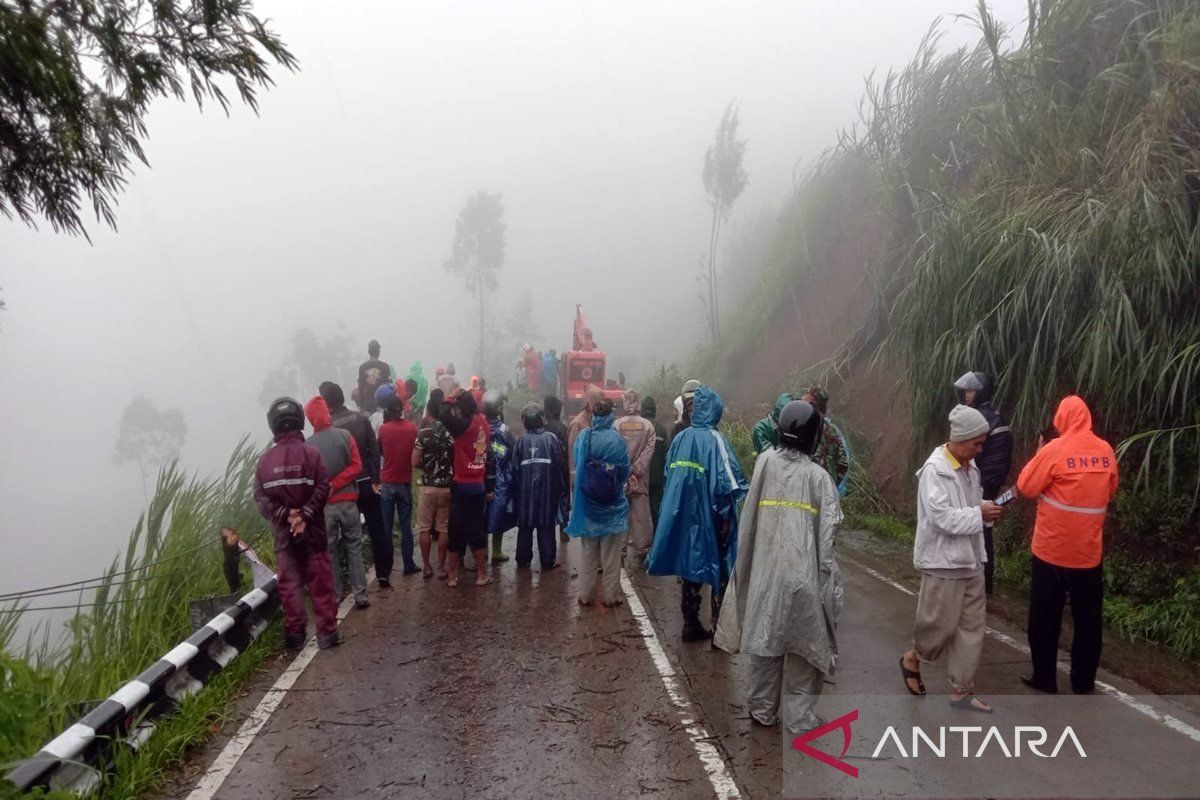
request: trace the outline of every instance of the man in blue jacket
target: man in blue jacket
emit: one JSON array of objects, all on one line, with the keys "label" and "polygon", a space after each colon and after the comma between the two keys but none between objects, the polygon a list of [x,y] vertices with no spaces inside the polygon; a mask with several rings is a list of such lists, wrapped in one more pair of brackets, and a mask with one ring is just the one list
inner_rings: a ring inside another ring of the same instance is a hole
[{"label": "man in blue jacket", "polygon": [[[993,378],[989,374],[981,372],[967,372],[954,383],[959,403],[977,409],[989,423],[989,435],[981,452],[973,461],[979,469],[984,500],[990,501],[996,499],[1007,480],[1012,467],[1013,440],[1010,426],[1001,412],[991,404],[995,386]],[[984,575],[986,596],[992,596],[995,561],[992,524],[984,524],[984,545],[987,558]]]},{"label": "man in blue jacket", "polygon": [[557,568],[556,520],[564,487],[564,454],[558,437],[546,429],[541,407],[532,402],[522,410],[522,421],[525,431],[513,450],[511,494],[518,527],[516,558],[518,567],[529,568],[533,555],[533,540],[536,533],[539,558],[543,571]]},{"label": "man in blue jacket", "polygon": [[488,390],[483,397],[482,409],[488,423],[490,434],[490,444],[487,458],[486,481],[488,492],[486,515],[488,532],[491,536],[492,544],[491,564],[498,564],[508,561],[508,556],[503,553],[502,546],[503,535],[513,524],[510,502],[510,494],[512,463],[512,451],[515,444],[510,430],[503,420],[503,397],[497,390]]},{"label": "man in blue jacket", "polygon": [[676,575],[683,579],[681,605],[684,622],[682,636],[684,642],[711,639],[712,632],[704,628],[699,619],[700,591],[703,584],[710,585],[712,624],[717,625],[723,593],[736,559],[738,519],[738,503],[748,488],[737,459],[727,439],[717,430],[723,411],[723,402],[717,393],[705,384],[695,390],[689,424],[674,437],[667,455],[667,480],[652,549],[647,561],[647,572],[653,575]]},{"label": "man in blue jacket", "polygon": [[625,492],[630,470],[630,461],[624,439],[614,428],[613,401],[602,397],[591,403],[592,425],[583,430],[575,442],[576,475],[574,485],[574,499],[566,532],[580,539],[582,554],[578,603],[584,606],[592,605],[595,598],[598,570],[603,576],[603,601],[606,606],[616,606],[623,602],[619,583],[621,568],[621,546],[628,527],[628,502]]}]

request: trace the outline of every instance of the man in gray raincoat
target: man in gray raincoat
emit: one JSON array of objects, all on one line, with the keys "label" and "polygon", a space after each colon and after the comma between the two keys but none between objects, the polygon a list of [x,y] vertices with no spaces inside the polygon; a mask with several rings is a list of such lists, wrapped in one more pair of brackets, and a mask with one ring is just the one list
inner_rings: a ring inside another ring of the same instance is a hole
[{"label": "man in gray raincoat", "polygon": [[833,673],[837,656],[836,627],[843,600],[842,578],[834,554],[836,530],[842,519],[839,494],[829,474],[809,458],[819,443],[822,426],[820,414],[809,402],[791,401],[780,414],[780,447],[766,450],[758,457],[743,513],[740,551],[713,643],[728,652],[744,652],[750,656],[751,673],[748,709],[753,721],[770,727],[781,720],[789,732],[798,734],[825,724],[814,712],[826,676]]}]

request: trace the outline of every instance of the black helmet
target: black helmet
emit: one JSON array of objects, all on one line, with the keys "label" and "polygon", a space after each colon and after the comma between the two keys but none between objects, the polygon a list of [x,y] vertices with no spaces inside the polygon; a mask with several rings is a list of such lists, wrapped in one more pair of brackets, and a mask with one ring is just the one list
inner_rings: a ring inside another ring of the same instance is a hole
[{"label": "black helmet", "polygon": [[792,401],[785,406],[780,415],[779,423],[781,443],[784,447],[799,450],[805,454],[812,455],[820,441],[822,425],[822,417],[813,404],[806,401]]},{"label": "black helmet", "polygon": [[485,392],[482,399],[482,410],[485,416],[492,418],[501,416],[503,412],[504,399],[502,395],[499,391],[493,389]]},{"label": "black helmet", "polygon": [[524,407],[521,418],[523,427],[528,431],[540,429],[544,427],[544,417],[542,408],[536,403],[531,402]]},{"label": "black helmet", "polygon": [[305,422],[305,417],[302,407],[296,400],[289,397],[282,397],[275,400],[270,406],[267,413],[268,424],[272,434],[277,435],[289,431],[299,431],[303,429]]},{"label": "black helmet", "polygon": [[965,394],[967,390],[974,390],[976,393],[971,406],[976,407],[991,400],[994,387],[993,379],[989,374],[982,372],[966,372],[954,384],[957,398],[960,404],[965,404]]}]

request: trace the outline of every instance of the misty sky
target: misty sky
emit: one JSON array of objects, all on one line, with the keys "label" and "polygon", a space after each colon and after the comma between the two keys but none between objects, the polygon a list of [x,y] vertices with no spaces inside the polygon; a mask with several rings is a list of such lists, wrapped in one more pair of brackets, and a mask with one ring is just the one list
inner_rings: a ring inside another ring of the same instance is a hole
[{"label": "misty sky", "polygon": [[[504,304],[532,286],[541,348],[567,348],[574,304],[581,301],[613,370],[685,355],[703,327],[694,274],[706,249],[709,219],[699,172],[725,103],[739,98],[750,185],[735,209],[734,223],[780,201],[791,187],[794,165],[816,158],[857,115],[865,74],[905,63],[937,14],[946,14],[944,47],[976,41],[976,30],[951,16],[973,11],[976,0],[907,0],[585,3],[569,1],[398,3],[381,0],[258,0],[255,4],[301,61],[296,75],[274,70],[278,86],[261,97],[261,116],[236,106],[230,116],[173,101],[158,101],[149,117],[149,169],[138,168],[119,204],[119,234],[90,223],[94,244],[0,218],[0,285],[9,310],[0,315],[0,400],[5,458],[0,459],[0,587],[9,590],[95,574],[125,540],[143,498],[138,471],[111,461],[121,409],[135,393],[183,410],[190,430],[184,462],[205,472],[219,468],[243,432],[267,438],[257,398],[265,374],[285,353],[291,332],[306,325],[325,335],[343,321],[362,350],[372,336],[383,341],[385,359],[406,371],[411,361],[469,363],[474,334],[471,298],[440,266],[449,253],[455,217],[467,196],[479,188],[504,192],[509,246],[497,299]],[[1021,23],[1026,0],[994,0],[994,11],[1011,26]],[[30,543],[51,560],[23,561]]]}]

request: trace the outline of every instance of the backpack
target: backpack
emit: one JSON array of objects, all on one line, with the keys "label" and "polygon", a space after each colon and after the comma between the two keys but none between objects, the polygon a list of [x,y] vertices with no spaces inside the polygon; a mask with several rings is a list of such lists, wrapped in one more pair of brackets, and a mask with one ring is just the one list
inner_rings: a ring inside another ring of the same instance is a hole
[{"label": "backpack", "polygon": [[617,467],[610,463],[590,456],[591,432],[590,428],[586,433],[588,437],[585,452],[587,456],[584,467],[581,484],[581,489],[585,497],[593,502],[600,504],[612,504],[618,501],[622,494],[622,484]]}]

